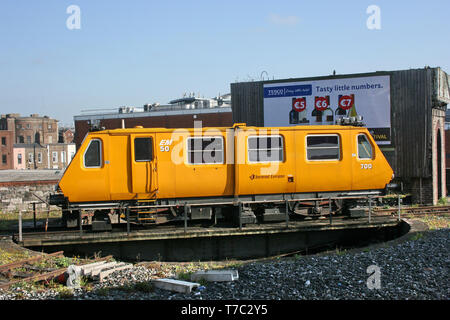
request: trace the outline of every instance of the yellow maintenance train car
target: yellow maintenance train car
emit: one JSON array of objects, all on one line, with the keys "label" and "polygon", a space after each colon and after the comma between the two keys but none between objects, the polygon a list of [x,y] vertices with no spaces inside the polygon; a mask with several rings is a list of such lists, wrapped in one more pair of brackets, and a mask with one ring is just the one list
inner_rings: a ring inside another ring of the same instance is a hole
[{"label": "yellow maintenance train car", "polygon": [[[95,210],[94,221],[104,221],[113,213],[122,214],[125,208],[130,208],[132,221],[155,223],[186,218],[194,220],[198,219],[239,218],[242,223],[283,219],[286,214],[319,214],[343,212],[349,208],[341,198],[355,196],[381,194],[393,177],[393,171],[367,129],[363,127],[338,125],[323,126],[263,127],[252,127],[236,123],[232,128],[192,128],[188,129],[136,128],[93,131],[88,134],[59,182],[58,193],[50,196],[50,203],[63,207],[63,218],[68,222],[78,219],[79,210],[90,209]],[[331,204],[327,199],[333,199]]]}]

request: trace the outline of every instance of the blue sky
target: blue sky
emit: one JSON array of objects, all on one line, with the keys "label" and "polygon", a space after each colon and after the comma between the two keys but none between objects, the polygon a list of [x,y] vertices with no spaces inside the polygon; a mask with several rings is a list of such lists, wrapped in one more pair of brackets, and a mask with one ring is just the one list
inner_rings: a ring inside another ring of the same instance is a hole
[{"label": "blue sky", "polygon": [[[355,73],[439,66],[450,73],[450,59],[449,22],[450,0],[413,1],[292,1],[236,0],[220,1],[156,1],[48,0],[44,1],[0,0],[0,113],[19,113],[26,115],[37,113],[59,119],[62,124],[71,124],[74,116],[87,109],[116,108],[123,105],[140,107],[146,103],[158,102],[165,103],[180,96],[185,92],[195,92],[208,97],[229,92],[231,82],[257,80],[265,70],[271,79],[293,78],[328,75],[335,70],[339,74]],[[381,11],[381,30],[369,30],[365,24],[370,15],[365,12],[369,5],[377,5]],[[65,10],[71,5],[78,5],[81,11],[81,29],[69,30],[65,24],[70,15]]]}]

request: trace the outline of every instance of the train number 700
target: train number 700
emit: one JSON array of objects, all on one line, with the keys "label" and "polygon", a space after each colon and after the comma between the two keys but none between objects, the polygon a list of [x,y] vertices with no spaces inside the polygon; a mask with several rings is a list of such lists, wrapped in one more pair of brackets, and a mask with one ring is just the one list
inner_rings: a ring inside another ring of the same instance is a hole
[{"label": "train number 700", "polygon": [[372,169],[372,164],[361,164],[361,169]]}]

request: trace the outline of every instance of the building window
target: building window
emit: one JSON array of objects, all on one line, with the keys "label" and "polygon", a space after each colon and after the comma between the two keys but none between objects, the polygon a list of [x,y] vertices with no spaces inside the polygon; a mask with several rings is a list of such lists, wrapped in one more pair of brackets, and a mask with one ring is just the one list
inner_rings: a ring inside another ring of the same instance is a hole
[{"label": "building window", "polygon": [[84,166],[87,168],[97,168],[101,167],[102,160],[101,155],[101,140],[95,139],[96,140],[91,140],[84,154]]},{"label": "building window", "polygon": [[52,152],[52,161],[53,163],[57,163],[58,161],[58,152]]},{"label": "building window", "polygon": [[42,154],[40,151],[38,154],[38,163],[42,163]]},{"label": "building window", "polygon": [[248,162],[283,162],[283,140],[282,136],[276,135],[270,136],[252,136],[248,137]]},{"label": "building window", "polygon": [[7,155],[2,155],[2,162],[3,164],[7,164]]},{"label": "building window", "polygon": [[369,141],[366,136],[367,135],[361,134],[360,133],[357,137],[358,147],[358,159],[372,159],[373,155],[372,147]]},{"label": "building window", "polygon": [[30,129],[31,127],[31,125],[29,123],[26,125],[27,129]]},{"label": "building window", "polygon": [[22,155],[20,152],[17,156],[17,161],[19,165],[22,164]]},{"label": "building window", "polygon": [[140,161],[152,161],[153,157],[152,152],[153,146],[151,137],[147,138],[135,138],[134,143],[135,161],[139,162]]},{"label": "building window", "polygon": [[66,159],[66,153],[65,151],[61,151],[61,163],[65,164],[67,162]]},{"label": "building window", "polygon": [[34,159],[33,153],[29,153],[28,156],[28,161],[31,165],[33,163]]},{"label": "building window", "polygon": [[223,137],[195,137],[187,139],[187,159],[189,164],[223,164],[224,160],[223,153],[224,155]]},{"label": "building window", "polygon": [[307,160],[340,160],[340,144],[338,135],[312,135],[306,137],[307,141]]},{"label": "building window", "polygon": [[31,136],[27,136],[27,144],[31,144]]},{"label": "building window", "polygon": [[21,124],[17,124],[16,128],[19,129],[23,128],[22,127],[22,125]]},{"label": "building window", "polygon": [[19,140],[18,143],[24,143],[24,137],[23,136],[19,136],[18,139]]},{"label": "building window", "polygon": [[53,137],[52,136],[48,136],[48,143],[51,144],[53,143]]},{"label": "building window", "polygon": [[6,137],[2,137],[1,140],[2,145],[5,146],[6,146]]},{"label": "building window", "polygon": [[39,129],[42,129],[42,124],[39,124]]},{"label": "building window", "polygon": [[52,124],[48,124],[48,128],[49,130],[52,129]]}]

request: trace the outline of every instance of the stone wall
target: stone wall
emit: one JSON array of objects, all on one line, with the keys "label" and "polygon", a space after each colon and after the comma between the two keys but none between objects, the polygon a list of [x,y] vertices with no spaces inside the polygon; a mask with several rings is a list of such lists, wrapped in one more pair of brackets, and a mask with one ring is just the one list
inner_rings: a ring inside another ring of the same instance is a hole
[{"label": "stone wall", "polygon": [[[55,182],[48,184],[41,183],[41,184],[0,186],[0,212],[32,211],[33,207],[32,203],[36,203],[36,210],[46,210],[47,205],[39,200],[39,198],[43,199],[47,201],[49,194],[55,191]],[[51,206],[51,210],[56,209],[56,207]]]},{"label": "stone wall", "polygon": [[[57,185],[62,175],[62,171],[58,170],[0,170],[0,212],[32,211],[33,208],[32,203],[38,203],[36,208],[40,210],[48,208],[46,204],[42,202],[39,198],[47,201],[49,194],[54,193],[56,185]],[[53,205],[51,209],[56,209]]]}]

